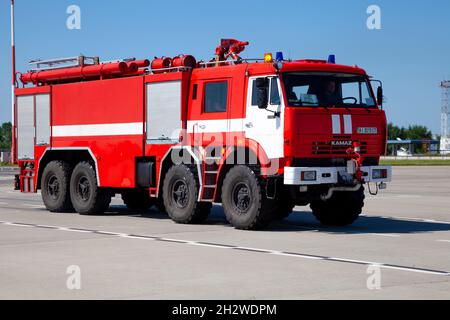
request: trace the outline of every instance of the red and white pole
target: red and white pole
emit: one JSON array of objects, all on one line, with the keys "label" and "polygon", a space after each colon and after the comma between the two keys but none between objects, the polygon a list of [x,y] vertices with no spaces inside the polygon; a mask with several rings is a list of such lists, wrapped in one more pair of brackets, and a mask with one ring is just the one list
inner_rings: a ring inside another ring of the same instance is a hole
[{"label": "red and white pole", "polygon": [[12,119],[12,139],[11,158],[11,162],[14,163],[16,162],[16,133],[15,100],[16,76],[16,72],[15,49],[15,24],[14,17],[15,19],[14,8],[14,0],[11,0],[11,37],[12,59],[12,91],[11,95],[12,95],[11,99],[12,99],[11,105]]}]

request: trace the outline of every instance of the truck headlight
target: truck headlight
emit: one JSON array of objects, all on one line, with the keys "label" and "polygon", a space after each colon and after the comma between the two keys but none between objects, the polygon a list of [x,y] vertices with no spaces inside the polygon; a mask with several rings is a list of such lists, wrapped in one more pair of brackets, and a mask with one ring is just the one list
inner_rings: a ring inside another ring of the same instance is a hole
[{"label": "truck headlight", "polygon": [[301,174],[301,180],[304,181],[316,181],[317,179],[317,172],[315,171],[303,171]]},{"label": "truck headlight", "polygon": [[387,179],[388,177],[388,170],[386,169],[374,169],[372,172],[372,179],[376,180],[381,179]]}]

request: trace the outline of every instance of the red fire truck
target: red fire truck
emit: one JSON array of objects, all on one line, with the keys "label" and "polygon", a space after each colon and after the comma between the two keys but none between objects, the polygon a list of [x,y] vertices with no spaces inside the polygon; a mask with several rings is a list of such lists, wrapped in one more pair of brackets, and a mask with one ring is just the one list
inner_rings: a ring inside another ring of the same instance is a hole
[{"label": "red fire truck", "polygon": [[386,151],[387,121],[382,106],[383,93],[381,83],[375,95],[370,77],[360,67],[337,65],[333,55],[328,60],[285,60],[281,53],[264,55],[264,59],[242,59],[239,55],[248,43],[232,40],[223,40],[217,49],[215,58],[207,63],[188,55],[181,55],[175,58],[156,58],[152,61],[132,59],[102,63],[99,58],[81,57],[32,62],[34,69],[24,74],[17,74],[23,86],[15,88],[14,154],[21,171],[15,185],[23,192],[41,192],[46,208],[53,212],[77,212],[81,214],[99,214],[108,210],[112,197],[120,193],[128,209],[139,210],[156,206],[178,223],[201,223],[207,219],[213,203],[222,204],[228,221],[236,228],[250,230],[262,228],[272,221],[288,217],[296,206],[311,206],[314,215],[325,225],[342,226],[352,224],[362,212],[365,196],[365,186],[370,185],[372,194],[385,187],[393,175],[390,167],[380,166],[380,158]]}]

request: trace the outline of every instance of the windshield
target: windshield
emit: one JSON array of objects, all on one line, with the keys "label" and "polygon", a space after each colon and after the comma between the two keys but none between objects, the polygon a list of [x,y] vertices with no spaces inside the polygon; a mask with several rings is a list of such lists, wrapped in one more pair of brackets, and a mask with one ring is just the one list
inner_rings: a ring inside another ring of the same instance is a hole
[{"label": "windshield", "polygon": [[367,77],[361,75],[338,73],[326,73],[322,72],[310,73],[303,73],[287,73],[283,74],[283,80],[289,106],[298,107],[304,106],[307,107],[316,107],[320,106],[329,107],[343,107],[347,108],[356,107],[377,107],[376,101],[370,88],[369,82]]}]

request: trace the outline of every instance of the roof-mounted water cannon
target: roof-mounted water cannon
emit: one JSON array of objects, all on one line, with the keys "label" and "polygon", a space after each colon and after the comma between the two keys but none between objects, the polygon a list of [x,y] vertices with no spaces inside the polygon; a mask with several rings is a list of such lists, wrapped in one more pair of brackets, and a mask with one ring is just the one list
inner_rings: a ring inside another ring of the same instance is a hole
[{"label": "roof-mounted water cannon", "polygon": [[250,42],[245,42],[233,39],[222,39],[220,45],[216,49],[216,66],[219,66],[221,62],[228,60],[230,57],[234,60],[238,62],[242,60],[239,54],[245,50],[246,46],[248,46]]}]

